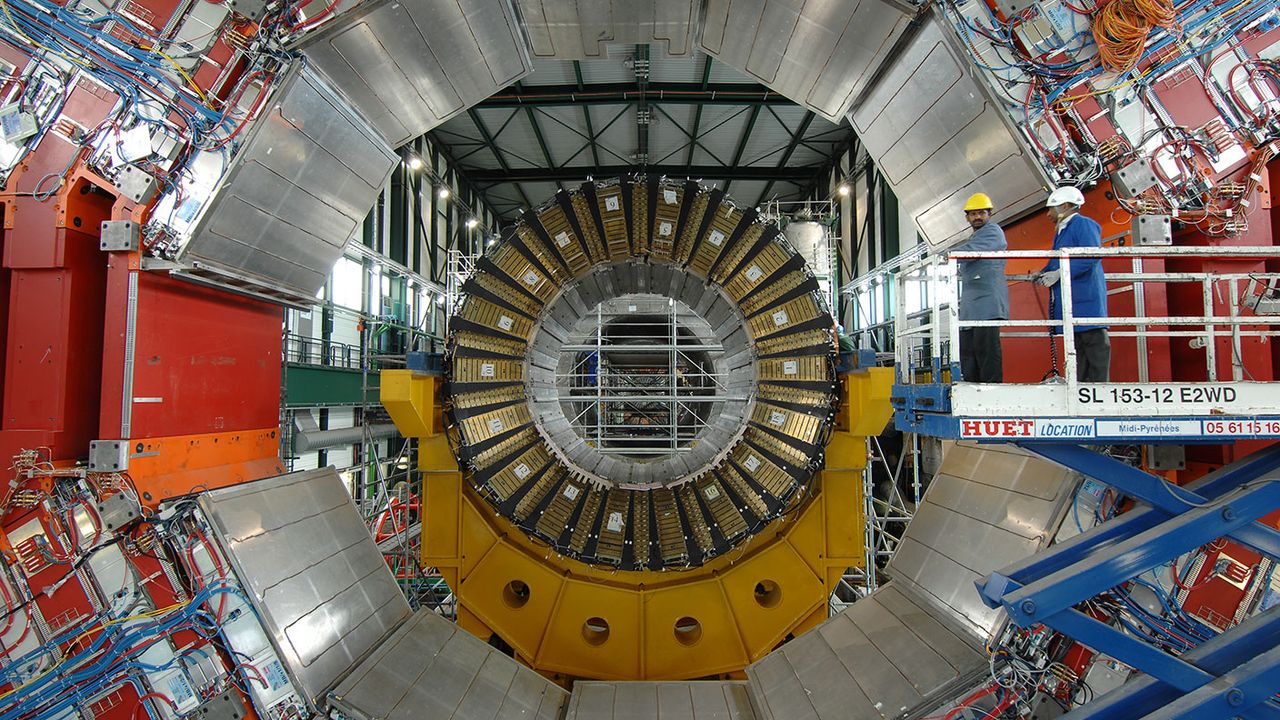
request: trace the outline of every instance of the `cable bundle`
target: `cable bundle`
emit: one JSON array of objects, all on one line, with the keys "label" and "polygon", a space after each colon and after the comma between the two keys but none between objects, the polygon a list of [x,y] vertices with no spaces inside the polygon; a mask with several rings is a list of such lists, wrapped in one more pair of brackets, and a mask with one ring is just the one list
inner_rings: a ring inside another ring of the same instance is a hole
[{"label": "cable bundle", "polygon": [[1106,69],[1115,72],[1126,72],[1134,67],[1142,55],[1147,37],[1154,27],[1163,27],[1171,30],[1177,27],[1177,17],[1171,0],[1112,0],[1101,7],[1093,22],[1093,34],[1098,47],[1100,60]]}]

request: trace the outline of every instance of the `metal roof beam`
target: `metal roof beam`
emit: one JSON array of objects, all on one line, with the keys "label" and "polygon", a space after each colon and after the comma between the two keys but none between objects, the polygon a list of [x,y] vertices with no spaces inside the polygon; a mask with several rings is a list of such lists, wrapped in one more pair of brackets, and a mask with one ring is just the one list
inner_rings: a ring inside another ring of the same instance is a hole
[{"label": "metal roof beam", "polygon": [[[501,150],[495,143],[486,126],[474,108],[467,110],[469,117],[476,126],[485,142],[487,143],[500,166],[505,170],[510,171],[510,167]],[[522,187],[517,187],[520,196],[528,208],[533,207]]]},{"label": "metal roof beam", "polygon": [[636,47],[633,67],[636,71],[637,109],[637,154],[642,165],[648,165],[650,161],[649,154],[650,127],[652,120],[652,112],[649,107],[649,99],[647,93],[649,77],[649,49],[647,44],[638,44]]},{"label": "metal roof beam", "polygon": [[[553,168],[557,166],[552,157],[533,108],[525,105],[524,109],[536,139],[549,168]],[[563,184],[558,183],[559,190],[564,190]],[[517,88],[521,87],[518,82]]]},{"label": "metal roof beam", "polygon": [[[691,139],[686,160],[686,167],[691,167],[693,163],[696,150],[699,145],[698,140],[698,136],[704,104],[700,102],[696,108],[692,128]],[[705,60],[701,84],[704,93],[709,86],[709,83],[713,60],[712,56],[707,56]]]},{"label": "metal roof beam", "polygon": [[[430,141],[435,150],[444,157],[448,164],[448,169],[455,173],[461,182],[475,193],[488,205],[490,209],[497,213],[494,202],[489,196],[486,189],[480,187],[471,177],[469,168],[465,168],[455,157],[452,152],[449,144],[444,142],[433,131],[426,134],[425,138]],[[430,171],[435,174],[437,169],[433,166]],[[431,191],[435,193],[435,187]]]},{"label": "metal roof beam", "polygon": [[[790,141],[777,165],[780,170],[787,165],[792,155],[803,139],[816,116],[812,111],[808,111],[793,134]],[[756,207],[763,203],[774,184],[774,180],[769,180],[756,203]]]},{"label": "metal roof beam", "polygon": [[[745,126],[742,133],[732,161],[730,164],[733,169],[737,169],[752,133],[760,111],[761,105],[758,104],[753,106]],[[727,194],[731,183],[734,178],[727,178],[725,184],[722,189]]]},{"label": "metal roof beam", "polygon": [[[589,140],[590,147],[594,164],[599,165],[600,161],[596,140],[596,134],[592,126],[592,122],[590,109],[587,104],[582,104],[582,111]],[[573,63],[578,91],[582,91],[585,86],[583,80],[580,61],[574,59]]]},{"label": "metal roof beam", "polygon": [[[700,147],[718,163],[724,164],[723,160],[697,140],[693,132],[685,129],[670,113],[655,104],[654,109],[665,118],[688,139],[688,142],[663,156],[657,159],[656,164],[663,164],[670,158],[678,154],[687,147],[691,148],[686,166],[692,166],[692,147]],[[695,117],[695,122],[699,118]]]},{"label": "metal roof beam", "polygon": [[516,92],[502,92],[483,101],[476,106],[480,108],[531,106],[553,106],[632,103],[639,102],[675,104],[766,105],[794,105],[793,101],[761,85],[744,83],[725,83],[709,84],[695,83],[649,82],[642,90],[634,83],[619,83],[585,84],[581,90],[576,84],[560,85],[529,85]]},{"label": "metal roof beam", "polygon": [[[827,164],[792,167],[753,167],[686,165],[677,164],[673,165],[651,165],[644,170],[650,176],[689,177],[697,179],[717,180],[810,181],[814,174],[826,168]],[[498,169],[467,168],[467,173],[472,182],[489,185],[505,183],[544,182],[575,180],[584,180],[588,177],[605,178],[630,174],[636,171],[636,165],[594,166],[596,165],[559,167],[553,169],[537,168]]]}]

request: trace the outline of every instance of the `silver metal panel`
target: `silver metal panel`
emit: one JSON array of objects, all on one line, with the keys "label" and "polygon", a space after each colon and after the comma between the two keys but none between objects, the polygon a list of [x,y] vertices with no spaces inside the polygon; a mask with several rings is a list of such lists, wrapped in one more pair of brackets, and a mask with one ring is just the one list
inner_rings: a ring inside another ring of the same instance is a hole
[{"label": "silver metal panel", "polygon": [[549,714],[555,718],[568,699],[568,693],[541,676],[427,609],[415,614],[331,692],[331,704],[348,717],[370,720],[394,720],[427,717],[446,717],[458,720],[531,720]]},{"label": "silver metal panel", "polygon": [[220,546],[226,552],[288,671],[310,702],[317,705],[324,694],[410,615],[410,609],[333,467],[299,472],[206,493],[198,501]]},{"label": "silver metal panel", "polygon": [[748,683],[737,681],[694,681],[690,682],[576,682],[564,720],[757,720],[751,704]]},{"label": "silver metal panel", "polygon": [[930,611],[930,607],[911,597],[893,582],[875,592],[876,600],[893,612],[915,634],[922,638],[927,638],[928,646],[951,666],[957,673],[971,666],[975,652],[975,647],[945,626]]},{"label": "silver metal panel", "polygon": [[972,583],[991,572],[1029,556],[1046,546],[1067,510],[1078,478],[1059,466],[1036,458],[1010,445],[984,446],[957,442],[948,452],[913,521],[909,526],[900,547],[887,569],[901,590],[909,584],[941,608],[946,608],[969,624],[974,635],[983,638],[1002,617],[979,600]]},{"label": "silver metal panel", "polygon": [[1075,477],[1063,469],[1009,446],[956,445],[948,452],[886,572],[894,581],[746,669],[757,709],[763,718],[842,718],[878,720],[908,716],[930,707],[987,671],[982,642],[1000,616],[980,603],[972,580],[1044,548],[1061,522],[1075,487]]},{"label": "silver metal panel", "polygon": [[425,0],[375,0],[332,22],[321,32],[304,40],[300,48],[310,63],[326,74],[394,148],[404,144],[529,74],[532,68],[510,0],[452,0],[444,3]]},{"label": "silver metal panel", "polygon": [[303,297],[313,297],[342,253],[343,248],[367,214],[398,158],[365,121],[319,76],[309,69],[295,67],[276,89],[200,215],[178,257],[182,263],[212,271],[227,270],[227,275],[257,283],[268,289],[281,289]]},{"label": "silver metal panel", "polygon": [[914,595],[915,591],[891,583],[746,669],[756,704],[762,717],[873,720],[902,717],[933,704],[986,670],[986,660],[978,640],[968,636],[967,630],[942,621],[922,609],[925,602]]},{"label": "silver metal panel", "polygon": [[880,67],[912,19],[901,7],[884,0],[855,0],[851,2],[804,2],[800,0],[707,0],[701,49],[833,122],[840,123],[860,94],[872,83]]},{"label": "silver metal panel", "polygon": [[968,64],[956,51],[936,16],[931,16],[909,40],[893,64],[861,98],[848,117],[862,142],[885,175],[898,198],[930,245],[945,246],[962,239],[970,231],[961,208],[967,195],[979,191],[992,195],[997,207],[994,217],[999,223],[1016,217],[1043,202],[1047,180]]},{"label": "silver metal panel", "polygon": [[810,700],[810,696],[786,657],[781,650],[776,650],[747,669],[754,706],[762,718],[770,720],[777,718],[789,720],[820,720]]},{"label": "silver metal panel", "polygon": [[516,0],[535,57],[568,60],[599,59],[608,57],[608,45],[650,44],[655,54],[682,57],[692,55],[698,20],[698,4],[692,0],[564,0]]}]

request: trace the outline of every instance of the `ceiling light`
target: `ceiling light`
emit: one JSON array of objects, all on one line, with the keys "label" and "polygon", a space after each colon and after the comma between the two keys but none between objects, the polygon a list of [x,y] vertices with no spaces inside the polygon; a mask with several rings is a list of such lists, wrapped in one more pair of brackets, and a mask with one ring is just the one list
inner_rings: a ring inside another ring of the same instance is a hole
[{"label": "ceiling light", "polygon": [[421,157],[416,154],[410,154],[406,160],[407,166],[412,170],[416,171],[420,170],[424,167],[424,163]]},{"label": "ceiling light", "polygon": [[451,193],[450,188],[444,185],[440,185],[437,189],[437,194],[438,198],[442,200],[446,200],[450,197]]},{"label": "ceiling light", "polygon": [[467,229],[473,229],[479,224],[479,220],[473,217],[466,220],[466,225]]},{"label": "ceiling light", "polygon": [[841,182],[838,186],[836,190],[839,196],[843,197],[847,197],[850,193],[851,189],[849,184],[846,182]]}]

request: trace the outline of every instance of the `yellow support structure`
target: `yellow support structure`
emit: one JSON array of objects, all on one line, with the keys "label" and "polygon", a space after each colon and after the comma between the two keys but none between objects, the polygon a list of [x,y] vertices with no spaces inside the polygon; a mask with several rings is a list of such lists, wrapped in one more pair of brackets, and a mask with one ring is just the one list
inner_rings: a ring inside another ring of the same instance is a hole
[{"label": "yellow support structure", "polygon": [[776,520],[742,546],[695,568],[657,572],[619,571],[566,558],[503,519],[466,481],[450,449],[437,396],[440,377],[403,370],[382,372],[381,398],[402,433],[420,438],[418,465],[423,474],[422,564],[438,568],[458,600],[458,624],[483,639],[501,638],[531,667],[553,677],[623,680],[669,680],[733,676],[786,640],[827,618],[828,598],[846,569],[864,565],[862,472],[866,464],[866,435],[880,433],[890,416],[891,370],[878,368],[843,376],[840,412],[812,500],[793,513]]}]

